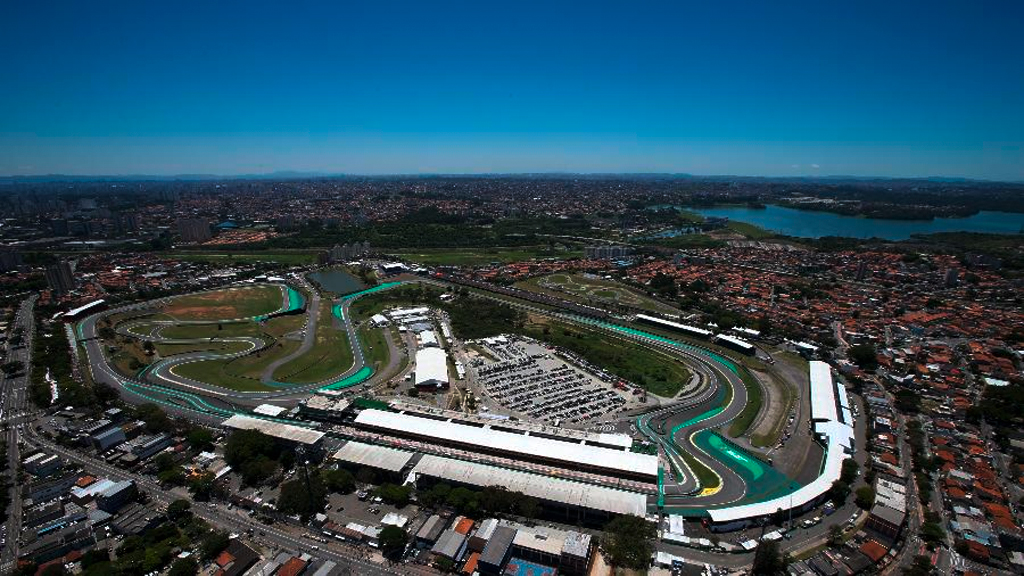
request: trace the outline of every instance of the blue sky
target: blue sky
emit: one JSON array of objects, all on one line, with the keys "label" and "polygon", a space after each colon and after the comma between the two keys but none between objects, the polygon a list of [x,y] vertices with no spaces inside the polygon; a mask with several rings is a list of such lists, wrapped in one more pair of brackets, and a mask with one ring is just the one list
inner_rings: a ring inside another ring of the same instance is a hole
[{"label": "blue sky", "polygon": [[1024,6],[1020,1],[820,2],[667,2],[663,3],[445,2],[265,2],[5,2],[1,8],[0,174],[256,173],[286,170],[368,173],[573,171],[688,172],[697,174],[947,176],[1024,180],[1024,43],[1019,42]]}]

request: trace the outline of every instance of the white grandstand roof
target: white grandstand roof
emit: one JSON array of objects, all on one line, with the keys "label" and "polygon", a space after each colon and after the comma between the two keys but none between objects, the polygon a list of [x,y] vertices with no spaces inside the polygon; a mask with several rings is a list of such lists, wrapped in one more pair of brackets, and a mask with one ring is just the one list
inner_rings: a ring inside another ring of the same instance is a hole
[{"label": "white grandstand roof", "polygon": [[443,349],[434,347],[420,349],[416,353],[415,382],[417,386],[425,384],[436,383],[442,383],[447,384],[449,381],[447,361],[447,355]]},{"label": "white grandstand roof", "polygon": [[701,335],[709,338],[712,334],[710,331],[696,327],[675,322],[657,317],[644,314],[638,314],[637,319],[646,321],[662,325],[679,330]]},{"label": "white grandstand roof", "polygon": [[287,411],[287,408],[282,407],[271,404],[261,404],[252,410],[253,413],[268,416],[275,417]]},{"label": "white grandstand roof", "polygon": [[836,388],[829,364],[821,361],[810,361],[810,382],[811,416],[812,420],[825,421],[839,420],[836,396]]},{"label": "white grandstand roof", "polygon": [[415,453],[387,447],[350,441],[334,454],[333,458],[344,462],[388,470],[394,472],[400,472],[413,457]]},{"label": "white grandstand roof", "polygon": [[739,338],[723,334],[719,334],[716,338],[717,341],[721,341],[730,343],[738,346],[745,349],[753,349],[754,347],[752,344],[746,341]]},{"label": "white grandstand roof", "polygon": [[94,301],[67,311],[66,316],[74,316],[80,313],[103,304],[106,301],[103,299],[99,299]]},{"label": "white grandstand roof", "polygon": [[628,514],[645,517],[647,509],[647,497],[642,494],[554,478],[481,464],[440,457],[428,454],[423,456],[413,469],[413,473],[479,487],[498,486],[546,501],[587,509],[598,510],[613,514]]},{"label": "white grandstand roof", "polygon": [[374,427],[398,431],[421,437],[432,438],[455,443],[474,445],[510,453],[515,453],[578,466],[595,467],[656,478],[658,470],[658,458],[654,456],[583,444],[573,441],[564,441],[433,419],[372,409],[362,410],[356,419],[356,423]]},{"label": "white grandstand roof", "polygon": [[[789,495],[762,502],[709,510],[710,519],[716,523],[723,523],[769,515],[779,510],[797,509],[819,498],[831,488],[833,482],[840,478],[843,460],[849,458],[854,446],[854,429],[838,419],[835,400],[836,387],[828,363],[812,361],[810,365],[812,409],[812,417],[816,420],[831,410],[828,420],[815,422],[813,431],[822,436],[826,444],[822,472],[816,479]],[[841,393],[845,394],[845,389],[840,385]]]},{"label": "white grandstand roof", "polygon": [[414,307],[410,308],[401,308],[392,310],[386,313],[393,319],[404,318],[410,316],[418,316],[427,314],[429,311],[429,307]]},{"label": "white grandstand roof", "polygon": [[254,418],[240,414],[236,414],[223,422],[223,426],[235,429],[258,430],[270,436],[281,439],[309,445],[317,444],[326,434],[312,429]]}]

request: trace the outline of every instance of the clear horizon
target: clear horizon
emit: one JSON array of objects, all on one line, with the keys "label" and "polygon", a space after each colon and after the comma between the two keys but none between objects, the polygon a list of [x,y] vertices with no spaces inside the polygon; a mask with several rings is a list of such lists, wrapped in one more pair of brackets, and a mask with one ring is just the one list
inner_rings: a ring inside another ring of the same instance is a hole
[{"label": "clear horizon", "polygon": [[630,11],[617,4],[517,4],[515,9],[475,4],[362,6],[195,3],[169,7],[125,2],[98,7],[69,3],[59,9],[21,2],[3,7],[5,21],[16,22],[0,40],[6,58],[0,65],[7,89],[0,93],[0,175],[161,176],[204,174],[230,177],[283,171],[361,174],[685,173],[704,176],[781,177],[961,178],[1024,182],[1024,75],[1017,73],[1024,58],[1016,27],[1024,18],[1024,4],[944,2],[833,6],[807,2],[779,5],[665,3]]}]

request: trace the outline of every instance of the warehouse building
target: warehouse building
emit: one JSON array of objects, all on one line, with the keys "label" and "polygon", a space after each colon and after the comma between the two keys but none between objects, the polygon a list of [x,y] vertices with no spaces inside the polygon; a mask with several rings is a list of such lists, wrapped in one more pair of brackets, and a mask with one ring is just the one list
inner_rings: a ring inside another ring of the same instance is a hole
[{"label": "warehouse building", "polygon": [[355,420],[356,426],[393,435],[445,445],[469,449],[495,455],[608,475],[621,478],[653,483],[658,479],[658,458],[654,456],[583,444],[576,442],[503,431],[485,425],[477,426],[373,409],[362,410]]},{"label": "warehouse building", "polygon": [[325,433],[308,428],[255,418],[239,414],[235,414],[222,423],[224,427],[236,430],[257,430],[276,439],[281,442],[292,447],[303,446],[310,450],[317,451],[321,448]]},{"label": "warehouse building", "polygon": [[644,517],[647,512],[647,497],[642,494],[566,480],[476,463],[431,455],[423,455],[413,468],[412,473],[417,485],[444,482],[480,489],[495,486],[536,498],[552,516],[575,523],[584,522],[596,523],[617,515],[626,514]]},{"label": "warehouse building", "polygon": [[448,358],[446,353],[443,349],[436,347],[428,347],[417,350],[415,358],[415,386],[420,389],[445,389],[449,388]]},{"label": "warehouse building", "polygon": [[333,458],[341,463],[343,467],[355,472],[362,468],[370,468],[391,482],[401,482],[402,472],[414,457],[415,453],[382,446],[361,443],[353,441],[349,441],[333,455]]},{"label": "warehouse building", "polygon": [[103,452],[109,449],[124,443],[127,439],[123,429],[119,427],[114,427],[91,437],[94,446],[98,452]]}]

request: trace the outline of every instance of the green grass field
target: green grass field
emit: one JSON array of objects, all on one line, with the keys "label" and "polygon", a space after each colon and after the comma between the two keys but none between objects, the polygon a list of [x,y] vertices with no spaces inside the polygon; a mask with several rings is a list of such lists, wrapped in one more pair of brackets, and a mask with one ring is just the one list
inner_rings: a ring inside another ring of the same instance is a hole
[{"label": "green grass field", "polygon": [[160,334],[164,339],[192,339],[215,338],[242,336],[259,337],[261,332],[257,323],[249,321],[245,322],[214,324],[181,324],[162,327]]},{"label": "green grass field", "polygon": [[161,343],[156,343],[155,348],[162,358],[175,355],[202,351],[206,351],[221,354],[229,354],[241,352],[248,349],[249,345],[243,342],[212,342],[208,343],[175,344]]},{"label": "green grass field", "polygon": [[224,360],[209,360],[185,364],[176,367],[172,370],[177,374],[190,379],[230,389],[241,391],[265,391],[273,389],[263,384],[257,379],[242,377],[226,372]]},{"label": "green grass field", "polygon": [[585,276],[581,274],[555,274],[544,277],[535,277],[516,283],[515,287],[572,301],[593,305],[623,304],[652,312],[669,313],[679,313],[677,309],[653,299],[633,288],[624,285],[614,280]]},{"label": "green grass field", "polygon": [[777,235],[770,231],[749,223],[730,220],[726,226],[729,229],[745,236],[750,239],[756,240],[772,238]]},{"label": "green grass field", "polygon": [[252,317],[273,312],[281,308],[283,296],[280,287],[263,285],[240,288],[233,288],[183,296],[171,300],[162,310],[162,312],[179,320],[223,320]]},{"label": "green grass field", "polygon": [[761,408],[762,398],[762,390],[760,385],[754,376],[745,368],[740,368],[740,375],[747,393],[747,403],[741,412],[732,422],[728,431],[729,435],[734,438],[741,436],[747,432]]},{"label": "green grass field", "polygon": [[528,325],[524,330],[527,335],[574,352],[593,364],[601,367],[611,373],[637,384],[649,392],[662,397],[674,397],[690,379],[690,372],[681,362],[655,351],[622,339],[612,338],[596,331],[554,323],[546,331],[542,325]]},{"label": "green grass field", "polygon": [[311,349],[304,354],[284,364],[276,369],[273,376],[275,380],[288,383],[315,383],[339,375],[352,366],[354,360],[346,332],[333,326],[333,319],[331,315],[331,303],[325,301],[321,306],[315,341]]},{"label": "green grass field", "polygon": [[382,329],[374,329],[364,325],[357,332],[364,350],[364,356],[366,363],[377,371],[386,366],[389,360],[389,349],[386,341],[387,335]]},{"label": "green grass field", "polygon": [[504,263],[546,258],[570,258],[583,256],[581,250],[563,250],[551,249],[546,246],[536,247],[457,249],[428,249],[413,251],[392,252],[393,256],[427,265],[473,266],[487,264],[494,262]]}]

